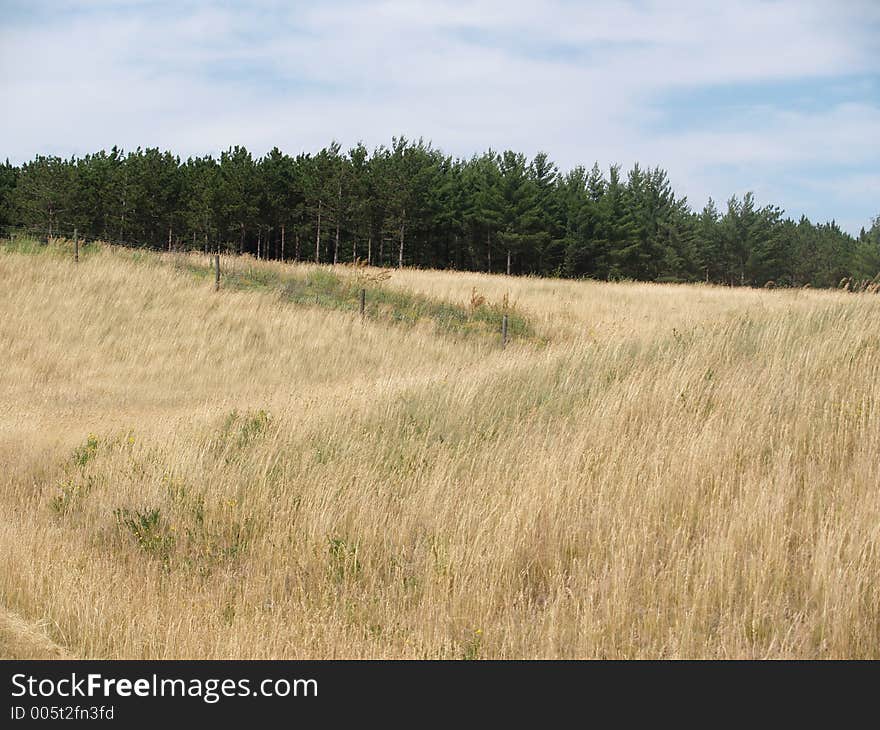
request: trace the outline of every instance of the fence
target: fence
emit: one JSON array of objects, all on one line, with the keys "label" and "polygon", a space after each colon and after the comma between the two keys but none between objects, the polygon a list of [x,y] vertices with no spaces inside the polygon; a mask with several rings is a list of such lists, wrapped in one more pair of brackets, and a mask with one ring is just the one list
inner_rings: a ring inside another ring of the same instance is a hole
[{"label": "fence", "polygon": [[[80,245],[85,246],[89,243],[161,252],[165,250],[147,245],[101,237],[88,237],[81,234],[77,226],[73,226],[69,236],[63,235],[66,231],[60,227],[51,231],[44,227],[34,226],[0,226],[0,240],[5,239],[14,243],[18,239],[36,240],[46,246],[53,241],[71,241],[73,245],[73,257],[75,265],[80,263]],[[214,291],[219,292],[221,288],[222,273],[220,252],[211,252],[211,265],[214,275]],[[500,324],[500,346],[504,350],[510,342],[508,313],[501,314]],[[358,294],[358,312],[362,323],[366,321],[367,301],[367,289],[360,288]],[[170,251],[188,251],[201,250],[188,247],[177,249],[172,245]],[[224,246],[227,256],[240,256],[236,251]],[[315,295],[315,304],[319,303],[318,294]],[[209,253],[206,249],[204,253]]]}]

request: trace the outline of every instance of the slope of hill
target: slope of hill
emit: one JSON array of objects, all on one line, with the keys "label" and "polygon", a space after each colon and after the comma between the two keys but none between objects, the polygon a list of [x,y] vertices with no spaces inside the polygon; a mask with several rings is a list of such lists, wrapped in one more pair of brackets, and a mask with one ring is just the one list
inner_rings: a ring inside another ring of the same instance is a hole
[{"label": "slope of hill", "polygon": [[[880,426],[880,297],[845,293],[522,279],[474,274],[285,266],[243,259],[225,260],[223,286],[215,293],[208,257],[149,254],[105,247],[86,251],[77,265],[60,245],[0,250],[0,603],[19,626],[40,627],[39,645],[86,658],[504,657],[877,657],[880,644]],[[498,330],[503,311],[511,317],[511,342],[502,349]],[[366,317],[357,316],[357,291],[368,289]]]}]

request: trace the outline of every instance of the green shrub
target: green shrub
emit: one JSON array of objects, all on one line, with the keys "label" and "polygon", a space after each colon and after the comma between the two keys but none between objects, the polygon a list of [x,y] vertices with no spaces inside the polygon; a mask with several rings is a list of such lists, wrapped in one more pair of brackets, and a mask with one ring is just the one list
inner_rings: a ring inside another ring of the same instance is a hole
[{"label": "green shrub", "polygon": [[171,535],[162,521],[160,509],[141,510],[115,509],[114,514],[118,526],[129,533],[144,552],[162,561],[163,565],[168,566],[176,539]]},{"label": "green shrub", "polygon": [[90,433],[84,444],[75,448],[72,454],[72,460],[73,464],[79,467],[83,467],[96,456],[99,443],[97,437]]}]

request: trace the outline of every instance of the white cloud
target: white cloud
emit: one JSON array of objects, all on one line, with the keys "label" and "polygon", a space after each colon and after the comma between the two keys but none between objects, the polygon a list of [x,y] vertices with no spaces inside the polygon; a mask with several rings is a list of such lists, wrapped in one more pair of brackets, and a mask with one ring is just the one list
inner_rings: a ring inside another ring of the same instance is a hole
[{"label": "white cloud", "polygon": [[876,3],[781,0],[732,3],[672,2],[523,2],[388,1],[297,4],[262,2],[241,6],[208,3],[160,4],[93,2],[84,14],[79,3],[55,4],[36,21],[0,20],[0,91],[8,110],[0,119],[1,153],[19,162],[38,153],[78,154],[118,144],[127,148],[157,144],[188,156],[243,143],[258,154],[277,144],[290,152],[319,148],[335,137],[347,146],[362,139],[370,145],[388,142],[393,134],[424,136],[451,153],[467,156],[488,147],[549,151],[563,168],[591,161],[657,164],[668,168],[676,188],[700,206],[709,193],[722,200],[729,193],[763,188],[780,194],[774,201],[788,207],[789,196],[816,218],[836,215],[815,199],[789,194],[784,182],[806,165],[827,167],[843,187],[880,161],[872,140],[880,139],[880,100],[852,100],[812,113],[786,109],[783,102],[750,109],[723,123],[692,124],[682,109],[678,132],[655,125],[659,106],[668,92],[739,83],[794,81],[880,74],[877,38],[880,8]]}]

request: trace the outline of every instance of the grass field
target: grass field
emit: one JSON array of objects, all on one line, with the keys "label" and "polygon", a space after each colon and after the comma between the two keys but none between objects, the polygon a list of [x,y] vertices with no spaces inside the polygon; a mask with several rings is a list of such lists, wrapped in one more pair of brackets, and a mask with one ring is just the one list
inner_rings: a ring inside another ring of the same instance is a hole
[{"label": "grass field", "polygon": [[[215,294],[208,258],[89,247],[75,266],[65,244],[4,246],[0,256],[0,657],[283,658],[879,657],[880,642],[880,297],[864,294],[548,280],[456,273],[328,268],[225,259],[223,287]],[[513,340],[502,350],[497,329],[507,296]],[[358,289],[368,288],[367,318],[357,316]]]}]

